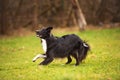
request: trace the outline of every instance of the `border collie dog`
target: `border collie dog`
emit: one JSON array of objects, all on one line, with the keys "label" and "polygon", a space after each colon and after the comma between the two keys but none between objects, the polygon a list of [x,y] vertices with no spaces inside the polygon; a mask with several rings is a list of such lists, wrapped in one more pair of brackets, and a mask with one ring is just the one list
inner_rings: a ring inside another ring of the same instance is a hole
[{"label": "border collie dog", "polygon": [[46,27],[48,28],[44,28],[41,30],[36,30],[36,34],[38,38],[39,37],[41,40],[44,52],[46,53],[42,54],[39,54],[33,58],[33,62],[34,62],[39,58],[44,58],[44,60],[39,64],[42,65],[46,65],[50,63],[55,59],[53,58],[62,58],[67,57],[68,61],[65,63],[67,64],[71,63],[72,59],[71,56],[73,56],[75,58],[76,62],[75,66],[76,64],[76,66],[79,65],[80,61],[81,63],[83,59],[85,59],[90,48],[88,44],[82,40],[76,35],[75,34],[65,35],[61,37],[56,37],[51,34],[51,29],[52,31],[53,27]]}]

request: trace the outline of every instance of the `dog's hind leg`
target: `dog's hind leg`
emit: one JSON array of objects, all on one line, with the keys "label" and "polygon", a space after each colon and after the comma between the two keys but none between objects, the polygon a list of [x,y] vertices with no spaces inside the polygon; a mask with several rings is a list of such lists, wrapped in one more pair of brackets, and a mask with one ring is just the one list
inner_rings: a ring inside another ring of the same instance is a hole
[{"label": "dog's hind leg", "polygon": [[71,56],[70,58],[70,54],[67,58],[69,60],[65,63],[68,64],[72,62]]},{"label": "dog's hind leg", "polygon": [[80,62],[78,56],[78,52],[73,53],[72,55],[76,60],[76,65],[75,63],[76,66],[79,65]]}]

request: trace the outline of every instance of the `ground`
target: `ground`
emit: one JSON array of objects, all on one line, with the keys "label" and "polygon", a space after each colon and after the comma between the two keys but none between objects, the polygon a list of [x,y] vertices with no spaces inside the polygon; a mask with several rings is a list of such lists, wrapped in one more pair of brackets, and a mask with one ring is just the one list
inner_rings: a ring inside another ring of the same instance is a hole
[{"label": "ground", "polygon": [[56,59],[50,64],[46,66],[41,66],[37,65],[44,59],[40,59],[34,63],[35,62],[32,62],[33,57],[39,53],[43,53],[42,46],[41,46],[39,38],[36,37],[34,33],[30,34],[26,36],[20,36],[6,37],[2,37],[0,40],[0,80],[49,80],[47,79],[52,80],[120,80],[120,28],[109,28],[107,29],[89,29],[83,32],[79,32],[79,30],[73,29],[57,29],[53,30],[53,34],[57,36],[61,36],[66,34],[70,34],[72,33],[76,34],[84,40],[85,40],[89,43],[91,47],[91,52],[90,50],[87,57],[78,67],[74,66],[75,62],[74,58],[72,62],[72,63],[67,65],[63,64],[67,61],[66,57],[65,59]]}]

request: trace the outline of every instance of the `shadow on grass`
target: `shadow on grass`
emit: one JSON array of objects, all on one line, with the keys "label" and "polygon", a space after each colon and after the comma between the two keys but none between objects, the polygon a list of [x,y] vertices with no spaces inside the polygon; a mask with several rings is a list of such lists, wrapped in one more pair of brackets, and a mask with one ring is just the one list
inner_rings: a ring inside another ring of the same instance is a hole
[{"label": "shadow on grass", "polygon": [[72,67],[70,68],[74,67],[78,68],[76,67],[83,67],[87,66],[86,63],[82,62],[84,63],[82,63],[77,66],[73,63],[69,64],[65,64],[61,63],[63,64],[57,63],[52,63],[48,65],[38,65],[38,67],[42,67],[53,68],[57,68],[55,67],[61,68],[65,68],[70,67],[68,68]]}]

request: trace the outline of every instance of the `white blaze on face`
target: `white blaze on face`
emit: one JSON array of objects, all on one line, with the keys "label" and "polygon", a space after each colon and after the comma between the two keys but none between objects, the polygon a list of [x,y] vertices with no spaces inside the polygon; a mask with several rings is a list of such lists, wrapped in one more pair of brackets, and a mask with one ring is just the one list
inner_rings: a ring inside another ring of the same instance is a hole
[{"label": "white blaze on face", "polygon": [[47,49],[47,44],[45,39],[42,39],[42,46],[45,53],[46,53]]}]

